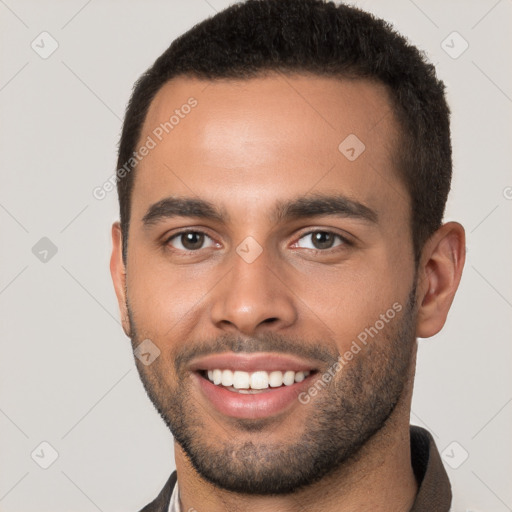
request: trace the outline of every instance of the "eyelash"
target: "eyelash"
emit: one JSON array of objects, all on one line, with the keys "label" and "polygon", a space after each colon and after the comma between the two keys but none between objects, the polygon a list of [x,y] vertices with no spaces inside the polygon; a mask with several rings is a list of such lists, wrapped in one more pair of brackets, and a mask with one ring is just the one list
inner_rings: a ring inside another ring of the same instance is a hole
[{"label": "eyelash", "polygon": [[[354,246],[353,242],[336,232],[322,229],[316,229],[304,233],[299,237],[296,243],[304,237],[317,233],[325,233],[333,235],[339,239],[342,243],[334,247],[327,249],[313,249],[307,248],[307,250],[312,251],[326,253],[328,254],[334,252],[344,246]],[[213,241],[213,238],[209,236],[205,231],[187,229],[175,233],[166,239],[164,245],[168,246],[172,240],[181,236],[182,235],[191,233],[204,235]],[[190,254],[197,253],[202,249],[190,250],[185,250],[172,248],[171,250],[179,252],[183,254]]]}]

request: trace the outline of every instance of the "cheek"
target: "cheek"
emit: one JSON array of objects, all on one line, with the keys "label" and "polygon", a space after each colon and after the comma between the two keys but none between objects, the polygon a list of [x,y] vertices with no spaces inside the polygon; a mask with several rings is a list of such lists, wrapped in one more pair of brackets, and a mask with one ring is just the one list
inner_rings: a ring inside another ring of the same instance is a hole
[{"label": "cheek", "polygon": [[334,276],[329,287],[316,304],[319,312],[330,328],[335,333],[339,352],[342,353],[350,349],[353,341],[359,339],[372,339],[368,332],[375,334],[375,328],[379,333],[389,328],[400,311],[405,308],[404,301],[408,291],[408,278],[398,276],[395,269],[375,263],[371,267],[348,273],[343,274],[343,278],[339,278],[334,287]]},{"label": "cheek", "polygon": [[188,275],[179,269],[170,272],[168,268],[161,268],[151,265],[139,265],[134,272],[127,274],[127,292],[129,304],[138,330],[159,338],[169,333],[174,328],[178,328],[181,324],[186,323],[187,319],[200,304],[201,298],[206,293],[204,280]]}]

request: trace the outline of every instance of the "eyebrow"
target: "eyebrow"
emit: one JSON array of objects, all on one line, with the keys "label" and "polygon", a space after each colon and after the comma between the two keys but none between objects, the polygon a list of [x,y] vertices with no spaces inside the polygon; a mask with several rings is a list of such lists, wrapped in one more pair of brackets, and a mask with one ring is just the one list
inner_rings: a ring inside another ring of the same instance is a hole
[{"label": "eyebrow", "polygon": [[288,220],[293,220],[321,216],[333,216],[345,218],[354,218],[367,221],[373,223],[377,223],[378,217],[376,211],[361,203],[341,195],[334,195],[314,194],[316,195],[305,196],[292,200],[278,203],[271,219],[276,223]]},{"label": "eyebrow", "polygon": [[[346,218],[353,218],[377,224],[378,216],[376,212],[364,204],[341,195],[332,195],[317,194],[284,201],[278,201],[269,219],[274,223],[323,216],[332,216]],[[188,197],[176,197],[172,196],[163,199],[152,205],[148,209],[142,220],[145,227],[151,226],[164,220],[176,217],[192,217],[226,223],[230,222],[230,216],[224,208],[220,208],[206,200]]]}]

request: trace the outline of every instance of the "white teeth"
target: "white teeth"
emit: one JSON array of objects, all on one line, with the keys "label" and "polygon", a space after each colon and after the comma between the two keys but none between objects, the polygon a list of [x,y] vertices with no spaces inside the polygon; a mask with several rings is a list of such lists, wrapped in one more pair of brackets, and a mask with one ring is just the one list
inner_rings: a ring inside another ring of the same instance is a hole
[{"label": "white teeth", "polygon": [[269,387],[269,374],[265,371],[258,371],[251,374],[250,379],[250,385],[251,389],[265,389]]},{"label": "white teeth", "polygon": [[293,384],[295,380],[295,372],[291,371],[286,371],[283,376],[283,384],[288,386]]},{"label": "white teeth", "polygon": [[242,393],[247,392],[247,390],[259,390],[279,387],[283,385],[288,386],[301,382],[310,374],[310,371],[300,371],[296,372],[292,371],[273,371],[269,372],[263,371],[256,371],[251,373],[242,371],[236,371],[216,369],[207,371],[207,378],[216,385],[221,385],[227,387],[232,387]]},{"label": "white teeth", "polygon": [[272,387],[280,387],[283,383],[283,375],[281,371],[272,371],[269,375],[269,386]]},{"label": "white teeth", "polygon": [[216,370],[213,370],[213,379],[211,379],[215,385],[219,385],[221,383],[222,379],[222,371],[218,369],[214,369]]},{"label": "white teeth", "polygon": [[295,373],[295,379],[294,377],[295,382],[302,382],[304,380],[305,376],[304,372],[300,371]]},{"label": "white teeth", "polygon": [[233,375],[233,387],[237,389],[246,389],[250,387],[250,376],[247,372],[239,371],[235,371]]},{"label": "white teeth", "polygon": [[230,370],[223,370],[222,373],[222,377],[221,382],[223,386],[232,386],[233,382],[233,372]]}]

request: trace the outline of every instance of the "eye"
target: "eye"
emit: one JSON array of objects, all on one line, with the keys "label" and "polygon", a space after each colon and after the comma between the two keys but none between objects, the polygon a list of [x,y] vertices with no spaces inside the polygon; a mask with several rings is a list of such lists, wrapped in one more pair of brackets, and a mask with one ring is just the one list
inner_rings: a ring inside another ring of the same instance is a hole
[{"label": "eye", "polygon": [[[316,250],[329,250],[341,245],[350,245],[350,242],[339,234],[330,231],[320,230],[312,231],[302,236],[296,244],[298,247]],[[338,239],[340,243],[335,244],[336,239]],[[303,240],[309,240],[309,242],[300,242]]]},{"label": "eye", "polygon": [[200,231],[182,231],[182,232],[175,234],[168,239],[166,243],[170,245],[175,249],[182,251],[196,251],[203,248],[206,239],[212,243],[207,247],[213,247],[216,243],[207,235]]}]

